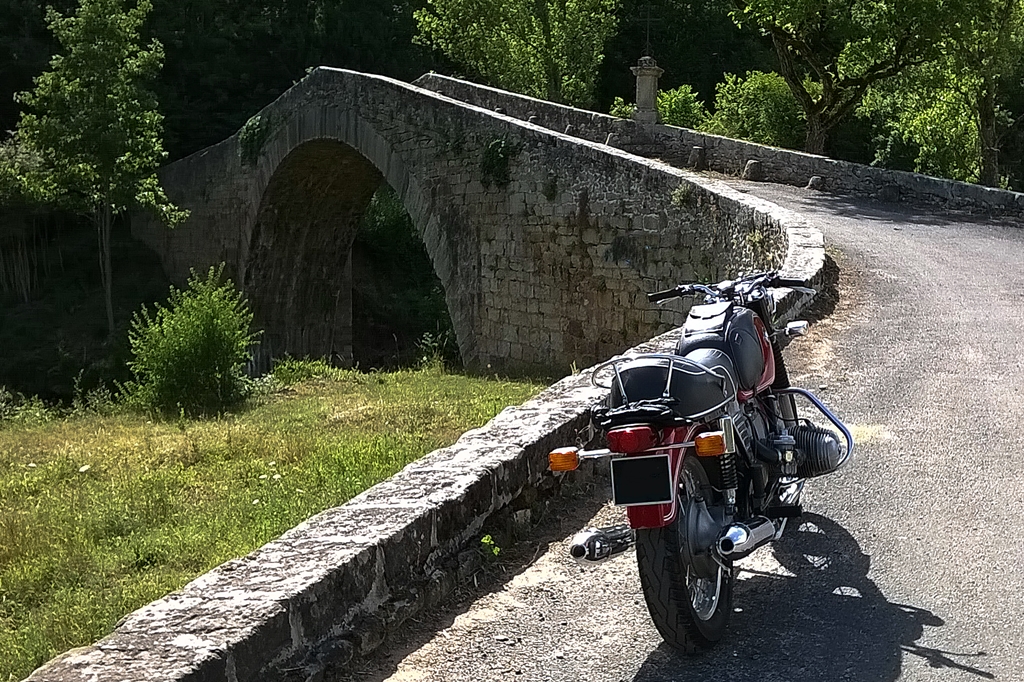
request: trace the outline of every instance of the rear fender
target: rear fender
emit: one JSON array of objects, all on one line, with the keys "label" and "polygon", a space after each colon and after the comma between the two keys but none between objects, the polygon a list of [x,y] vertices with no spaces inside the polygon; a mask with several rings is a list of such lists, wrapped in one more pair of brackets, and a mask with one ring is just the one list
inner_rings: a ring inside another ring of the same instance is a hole
[{"label": "rear fender", "polygon": [[[648,529],[668,526],[673,523],[678,512],[678,503],[673,503],[630,506],[625,509],[630,527],[634,529]],[[692,442],[693,438],[702,431],[707,430],[708,426],[701,424],[691,426],[666,429],[663,443],[669,445],[676,443]],[[686,448],[681,447],[669,450],[670,464],[673,474],[673,479],[678,487],[683,461],[685,456],[696,456],[692,447]]]}]

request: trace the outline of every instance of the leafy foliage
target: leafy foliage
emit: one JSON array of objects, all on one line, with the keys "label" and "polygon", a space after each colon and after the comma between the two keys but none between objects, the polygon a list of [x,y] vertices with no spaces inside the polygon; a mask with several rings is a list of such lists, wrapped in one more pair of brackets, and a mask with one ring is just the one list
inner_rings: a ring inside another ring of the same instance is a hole
[{"label": "leafy foliage", "polygon": [[896,75],[911,66],[925,62],[934,55],[937,41],[959,18],[962,3],[939,0],[825,0],[819,3],[800,0],[735,0],[734,19],[741,25],[751,23],[771,38],[779,64],[779,70],[803,111],[807,122],[804,146],[808,152],[823,153],[830,131],[857,106],[871,84]]},{"label": "leafy foliage", "polygon": [[[444,290],[425,248],[399,196],[386,183],[375,194],[364,216],[353,245],[353,352],[356,361],[362,368],[412,366],[420,363],[425,352],[422,347],[425,338],[441,340],[454,338]],[[460,359],[455,343],[441,344],[430,349],[439,351],[446,365],[459,367]]]},{"label": "leafy foliage", "polygon": [[976,0],[974,8],[940,43],[940,56],[934,60],[910,69],[893,81],[875,86],[866,96],[860,113],[874,119],[882,132],[876,160],[884,166],[892,162],[892,148],[907,144],[916,150],[915,171],[996,186],[1000,181],[1000,148],[1005,137],[1012,132],[1014,118],[1009,107],[1009,94],[1016,90],[1019,98],[1024,44],[1024,5],[1018,0]]},{"label": "leafy foliage", "polygon": [[244,165],[252,166],[256,165],[264,145],[273,132],[274,122],[270,114],[256,114],[248,120],[239,132],[239,147],[241,160]]},{"label": "leafy foliage", "polygon": [[427,6],[414,13],[419,29],[418,40],[434,47],[465,68],[496,86],[547,100],[584,106],[593,104],[597,71],[603,57],[604,43],[615,31],[618,0],[508,0],[500,3],[477,0],[428,0]]},{"label": "leafy foliage", "polygon": [[160,70],[163,54],[160,44],[154,40],[146,50],[140,47],[139,31],[151,8],[148,0],[139,0],[135,8],[125,10],[122,0],[82,0],[76,14],[65,17],[52,8],[47,12],[47,22],[65,52],[52,58],[51,69],[35,79],[35,90],[18,95],[30,111],[22,114],[17,131],[18,143],[39,154],[43,163],[38,170],[22,173],[29,185],[50,198],[56,204],[94,218],[97,229],[109,335],[112,339],[115,327],[112,302],[111,239],[113,217],[137,206],[153,211],[167,226],[181,222],[188,216],[167,199],[154,172],[165,155],[161,143],[162,121],[154,95],[143,86]]},{"label": "leafy foliage", "polygon": [[701,128],[712,133],[780,147],[799,148],[804,138],[804,122],[802,113],[785,80],[779,74],[754,71],[742,77],[726,73],[725,81],[716,88],[715,112]]},{"label": "leafy foliage", "polygon": [[650,53],[665,71],[660,80],[661,87],[667,90],[688,83],[704,102],[711,103],[715,86],[722,78],[723,73],[744,73],[749,70],[770,68],[775,59],[770,43],[766,44],[756,28],[748,25],[738,28],[729,16],[733,7],[732,0],[621,0],[617,33],[607,41],[598,88],[598,98],[602,109],[607,109],[617,95],[632,99],[636,81],[629,69],[641,55]]},{"label": "leafy foliage", "polygon": [[139,31],[151,8],[148,0],[139,0],[137,7],[125,11],[122,0],[84,0],[74,16],[63,16],[51,8],[47,13],[47,22],[65,52],[51,59],[51,69],[35,79],[35,90],[19,94],[19,100],[32,111],[22,115],[18,128],[18,140],[43,156],[47,180],[60,202],[89,213],[107,204],[115,214],[139,204],[160,214],[168,224],[178,222],[185,216],[166,199],[154,172],[164,156],[160,137],[162,122],[154,95],[143,86],[159,72],[163,56],[161,45],[154,40],[146,50],[139,46]]},{"label": "leafy foliage", "polygon": [[481,182],[485,187],[489,187],[493,184],[499,187],[506,187],[511,180],[510,171],[511,160],[517,155],[518,150],[514,144],[504,136],[491,141],[484,150],[481,162]]},{"label": "leafy foliage", "polygon": [[628,119],[634,116],[636,109],[636,105],[632,103],[628,103],[621,97],[616,97],[613,101],[612,105],[609,111],[610,115]]},{"label": "leafy foliage", "polygon": [[136,378],[125,386],[130,402],[145,408],[161,411],[182,411],[188,415],[214,414],[236,405],[248,395],[248,381],[242,370],[259,335],[249,331],[253,316],[242,296],[229,280],[222,281],[223,266],[209,269],[205,280],[193,272],[186,291],[172,287],[166,307],[157,305],[152,313],[145,306],[133,318],[129,339],[134,359],[127,363]]},{"label": "leafy foliage", "polygon": [[699,128],[707,116],[707,112],[703,104],[689,85],[682,85],[672,90],[659,91],[657,96],[656,105],[661,122],[668,125],[690,128]]}]

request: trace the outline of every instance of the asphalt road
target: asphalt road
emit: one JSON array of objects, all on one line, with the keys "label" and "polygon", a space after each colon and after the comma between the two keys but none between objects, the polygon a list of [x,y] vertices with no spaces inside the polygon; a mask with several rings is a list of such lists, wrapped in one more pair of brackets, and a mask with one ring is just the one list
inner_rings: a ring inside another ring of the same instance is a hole
[{"label": "asphalt road", "polygon": [[407,635],[350,671],[349,679],[379,680],[748,681],[1024,680],[1024,419],[1021,406],[1024,374],[1024,228],[936,211],[850,200],[797,189],[737,182],[734,186],[798,211],[823,231],[841,271],[841,298],[835,312],[785,351],[792,381],[818,392],[853,429],[859,441],[855,461],[843,471],[807,484],[804,520],[780,542],[749,557],[739,578],[730,633],[716,650],[693,658],[676,655],[661,641],[646,615],[632,552],[595,568],[579,568],[565,557],[565,540],[596,512],[600,523],[618,518],[618,510],[583,500],[550,525],[552,536],[531,547],[508,548],[520,559],[491,570],[488,584],[411,626]]}]

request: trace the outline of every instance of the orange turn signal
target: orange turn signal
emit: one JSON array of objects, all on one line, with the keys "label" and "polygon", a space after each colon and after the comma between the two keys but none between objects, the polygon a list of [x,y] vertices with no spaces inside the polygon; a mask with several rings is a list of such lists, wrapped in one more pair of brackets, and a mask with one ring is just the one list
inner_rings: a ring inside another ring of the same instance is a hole
[{"label": "orange turn signal", "polygon": [[717,456],[725,453],[727,451],[724,432],[720,431],[702,433],[695,438],[695,446],[696,454],[702,457]]},{"label": "orange turn signal", "polygon": [[549,453],[549,467],[551,471],[569,471],[576,470],[579,466],[580,462],[578,448],[572,447],[567,447],[554,450]]}]

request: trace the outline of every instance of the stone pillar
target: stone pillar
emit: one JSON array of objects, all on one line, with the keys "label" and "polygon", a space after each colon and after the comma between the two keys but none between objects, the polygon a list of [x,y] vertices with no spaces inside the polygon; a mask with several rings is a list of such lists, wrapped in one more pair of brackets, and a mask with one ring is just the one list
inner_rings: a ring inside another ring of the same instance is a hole
[{"label": "stone pillar", "polygon": [[658,90],[658,79],[664,70],[658,67],[653,57],[645,56],[638,59],[638,65],[630,68],[636,79],[636,110],[633,118],[640,124],[653,124],[658,122],[658,115],[656,107],[656,101]]}]

